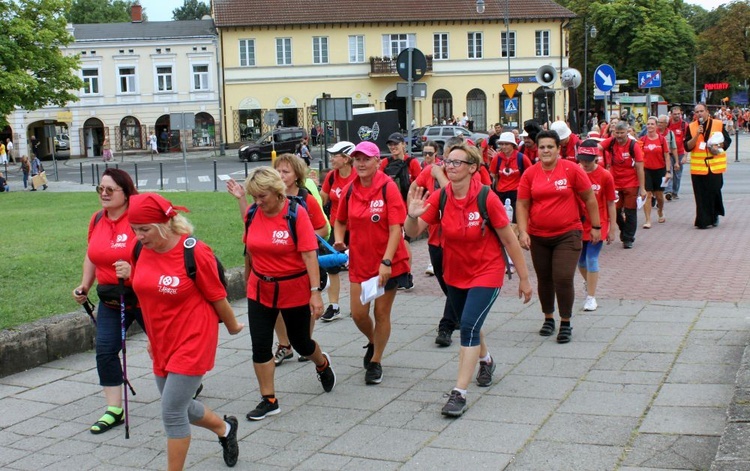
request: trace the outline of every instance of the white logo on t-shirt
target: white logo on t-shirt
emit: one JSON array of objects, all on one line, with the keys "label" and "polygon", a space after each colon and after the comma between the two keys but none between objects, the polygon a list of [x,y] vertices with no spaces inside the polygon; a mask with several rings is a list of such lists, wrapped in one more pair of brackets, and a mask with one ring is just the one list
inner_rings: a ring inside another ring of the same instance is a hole
[{"label": "white logo on t-shirt", "polygon": [[173,295],[177,294],[177,288],[180,283],[179,277],[170,275],[161,275],[158,282],[159,287],[158,290],[160,293]]}]

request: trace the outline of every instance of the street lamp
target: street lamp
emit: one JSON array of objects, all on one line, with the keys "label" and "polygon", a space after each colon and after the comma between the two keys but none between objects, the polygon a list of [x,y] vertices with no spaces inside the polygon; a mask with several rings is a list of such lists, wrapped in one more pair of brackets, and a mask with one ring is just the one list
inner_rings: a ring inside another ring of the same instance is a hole
[{"label": "street lamp", "polygon": [[[506,29],[506,49],[507,63],[508,83],[511,84],[511,68],[510,45],[509,12],[509,0],[505,0],[505,10],[504,21]],[[476,9],[477,13],[482,14],[485,12],[485,0],[476,0]],[[509,96],[508,98],[510,99],[514,98]],[[519,119],[520,117],[520,110],[519,113]],[[520,119],[518,121],[520,124]]]},{"label": "street lamp", "polygon": [[597,34],[597,30],[594,24],[590,26],[585,21],[584,26],[584,109],[583,128],[587,133],[588,129],[587,125],[588,123],[588,75],[588,37],[595,38]]}]

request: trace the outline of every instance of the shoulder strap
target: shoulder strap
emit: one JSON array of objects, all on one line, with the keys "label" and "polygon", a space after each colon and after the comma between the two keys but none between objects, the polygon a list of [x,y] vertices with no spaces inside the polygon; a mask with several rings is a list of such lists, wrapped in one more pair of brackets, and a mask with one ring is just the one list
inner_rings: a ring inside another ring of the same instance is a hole
[{"label": "shoulder strap", "polygon": [[488,195],[490,188],[486,185],[482,185],[482,186],[478,195],[477,200],[479,212],[482,219],[482,224],[481,226],[482,234],[484,237],[484,232],[486,227],[490,222],[486,204]]},{"label": "shoulder strap", "polygon": [[440,189],[439,203],[439,207],[438,220],[442,220],[443,215],[444,211],[447,201],[447,195],[445,187],[444,187]]},{"label": "shoulder strap", "polygon": [[520,152],[517,152],[517,166],[520,174],[522,175],[525,170],[523,160],[525,155]]},{"label": "shoulder strap", "polygon": [[353,182],[349,184],[347,192],[345,196],[347,203],[347,205],[349,201],[353,191]]},{"label": "shoulder strap", "polygon": [[[249,228],[254,218],[257,211],[257,204],[253,203],[247,210],[247,215],[245,223],[245,233],[244,235],[246,240]],[[247,245],[245,245],[243,255],[247,255]]]},{"label": "shoulder strap", "polygon": [[285,217],[287,221],[291,237],[295,245],[297,244],[296,224],[298,211],[297,210],[298,203],[295,197],[294,199],[289,199],[287,215]]},{"label": "shoulder strap", "polygon": [[139,257],[143,247],[142,243],[139,241],[137,241],[134,247],[132,257],[133,265],[135,265]]},{"label": "shoulder strap", "polygon": [[197,244],[197,240],[194,236],[190,236],[185,239],[184,244],[184,258],[185,268],[188,276],[194,281],[196,280],[197,267],[195,259],[194,249]]},{"label": "shoulder strap", "polygon": [[332,170],[329,173],[328,180],[329,186],[333,186],[335,178],[334,172],[336,171]]},{"label": "shoulder strap", "polygon": [[629,151],[630,157],[634,162],[635,160],[635,149],[636,141],[632,139],[628,138],[629,140]]},{"label": "shoulder strap", "polygon": [[93,226],[96,226],[100,221],[104,215],[104,211],[103,209],[96,213],[94,220]]}]

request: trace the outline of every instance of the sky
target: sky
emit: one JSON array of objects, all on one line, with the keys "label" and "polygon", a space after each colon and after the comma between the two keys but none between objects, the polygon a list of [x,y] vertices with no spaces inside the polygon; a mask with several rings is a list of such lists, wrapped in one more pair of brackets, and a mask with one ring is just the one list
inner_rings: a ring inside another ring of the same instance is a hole
[{"label": "sky", "polygon": [[[172,18],[172,12],[174,9],[183,6],[184,0],[140,0],[141,5],[145,6],[148,17],[151,21],[170,21]],[[720,5],[729,3],[729,0],[685,0],[688,3],[699,5],[710,11]],[[202,0],[208,4],[208,0]]]}]

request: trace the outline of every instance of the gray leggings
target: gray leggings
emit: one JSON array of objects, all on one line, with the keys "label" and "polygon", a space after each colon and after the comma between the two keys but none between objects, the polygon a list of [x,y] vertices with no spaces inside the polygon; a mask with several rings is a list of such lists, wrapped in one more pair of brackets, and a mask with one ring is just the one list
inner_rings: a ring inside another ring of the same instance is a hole
[{"label": "gray leggings", "polygon": [[189,376],[172,373],[168,373],[166,377],[155,376],[156,383],[162,399],[162,418],[166,434],[169,439],[177,439],[186,438],[191,436],[190,424],[200,420],[204,417],[205,409],[202,403],[192,399],[202,380],[203,376]]}]

